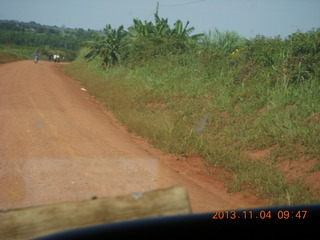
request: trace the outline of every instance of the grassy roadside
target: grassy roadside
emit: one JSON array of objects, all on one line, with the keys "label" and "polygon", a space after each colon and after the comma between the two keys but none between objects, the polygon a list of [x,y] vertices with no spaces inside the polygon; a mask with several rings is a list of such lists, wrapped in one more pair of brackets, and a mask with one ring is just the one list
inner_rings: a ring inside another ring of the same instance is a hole
[{"label": "grassy roadside", "polygon": [[11,62],[16,61],[24,59],[19,57],[15,54],[11,53],[0,52],[0,64],[3,63]]},{"label": "grassy roadside", "polygon": [[[167,152],[187,155],[196,154],[206,159],[208,164],[222,167],[232,172],[234,180],[226,187],[233,192],[248,187],[256,189],[261,196],[271,200],[273,204],[297,204],[319,202],[320,191],[307,184],[311,176],[319,173],[320,165],[320,95],[319,71],[297,84],[289,84],[289,80],[296,79],[287,73],[287,67],[282,64],[265,65],[246,60],[245,48],[228,56],[222,56],[217,53],[209,53],[196,52],[177,55],[159,57],[146,63],[128,67],[115,66],[105,71],[101,69],[99,60],[88,62],[82,58],[89,50],[83,49],[78,59],[71,64],[63,67],[67,74],[79,80],[88,89],[89,93],[105,103],[106,108],[112,111],[119,120],[131,130],[151,141],[153,145]],[[298,172],[301,168],[297,163],[313,162],[304,172]],[[304,73],[301,68],[298,74]],[[289,167],[284,169],[286,163]]]},{"label": "grassy roadside", "polygon": [[0,63],[4,63],[16,61],[20,60],[31,59],[34,49],[29,47],[20,46],[10,45],[0,45]]},{"label": "grassy roadside", "polygon": [[0,44],[0,64],[10,62],[22,60],[32,60],[34,59],[34,55],[35,49],[39,50],[40,56],[40,61],[47,61],[49,60],[49,56],[55,54],[59,54],[62,60],[60,61],[71,61],[75,59],[76,55],[74,50],[62,49],[53,49],[46,47],[34,47],[18,45],[4,44]]}]

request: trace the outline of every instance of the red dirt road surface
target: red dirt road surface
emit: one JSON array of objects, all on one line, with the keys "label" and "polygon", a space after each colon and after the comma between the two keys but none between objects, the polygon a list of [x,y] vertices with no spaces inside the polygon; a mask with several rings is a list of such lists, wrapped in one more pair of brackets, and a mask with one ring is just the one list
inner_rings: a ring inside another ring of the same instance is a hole
[{"label": "red dirt road surface", "polygon": [[193,212],[201,212],[227,208],[232,209],[237,208],[261,206],[263,202],[253,196],[244,198],[241,194],[231,194],[227,193],[222,182],[207,174],[200,161],[178,161],[149,146],[144,140],[129,133],[93,98],[85,91],[81,90],[82,86],[74,80],[64,75],[55,63],[41,62],[36,64],[31,61],[20,61],[0,65],[0,210],[60,202],[89,199],[94,196],[105,197],[122,195],[176,185],[182,185],[188,190]]}]

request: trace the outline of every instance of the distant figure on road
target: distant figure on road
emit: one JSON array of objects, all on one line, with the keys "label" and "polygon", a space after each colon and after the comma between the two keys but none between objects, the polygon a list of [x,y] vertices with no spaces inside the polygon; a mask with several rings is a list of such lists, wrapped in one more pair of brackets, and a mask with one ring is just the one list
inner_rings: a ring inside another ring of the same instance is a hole
[{"label": "distant figure on road", "polygon": [[34,61],[36,64],[39,60],[40,53],[39,55],[38,50],[36,50],[34,54]]},{"label": "distant figure on road", "polygon": [[59,55],[55,55],[53,56],[54,60],[55,63],[59,63],[60,61],[60,56]]}]

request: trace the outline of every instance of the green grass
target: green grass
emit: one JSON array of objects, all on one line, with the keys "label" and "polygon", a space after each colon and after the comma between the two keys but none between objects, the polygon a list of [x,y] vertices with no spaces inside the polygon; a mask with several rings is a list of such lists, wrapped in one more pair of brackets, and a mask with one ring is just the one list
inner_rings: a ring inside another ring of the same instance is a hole
[{"label": "green grass", "polygon": [[40,61],[48,61],[49,59],[49,55],[58,54],[62,57],[66,58],[65,59],[64,61],[70,61],[76,58],[76,56],[75,51],[66,49],[53,49],[46,46],[38,47],[34,47],[18,45],[4,44],[0,44],[0,63],[5,63],[14,61],[25,60],[32,60],[34,59],[34,55],[35,50],[38,50],[40,54]]},{"label": "green grass", "polygon": [[3,63],[15,61],[28,59],[32,59],[33,50],[29,47],[25,47],[13,45],[0,45],[0,63]]},{"label": "green grass", "polygon": [[[319,170],[320,148],[320,96],[319,39],[315,40],[316,48],[310,47],[306,54],[302,43],[313,40],[297,34],[286,40],[258,38],[250,41],[233,54],[211,50],[205,51],[190,51],[177,55],[166,55],[147,61],[121,66],[113,66],[106,71],[102,70],[99,59],[88,62],[82,58],[89,50],[83,49],[77,60],[68,66],[64,66],[66,73],[78,79],[85,85],[90,94],[102,101],[108,109],[112,111],[118,119],[132,131],[150,140],[152,144],[166,152],[189,155],[196,154],[206,159],[208,164],[225,168],[233,173],[233,181],[227,184],[229,191],[238,191],[245,187],[254,188],[263,198],[271,200],[273,204],[297,204],[319,202],[320,194],[311,194],[301,178],[289,179],[285,178],[285,173],[278,169],[277,163],[284,159],[292,161],[299,160],[302,155],[307,159],[317,158],[318,162],[311,172]],[[270,149],[270,153],[257,160],[251,160],[245,152]]]},{"label": "green grass", "polygon": [[0,52],[0,63],[3,63],[17,61],[22,59],[16,55],[12,53]]}]

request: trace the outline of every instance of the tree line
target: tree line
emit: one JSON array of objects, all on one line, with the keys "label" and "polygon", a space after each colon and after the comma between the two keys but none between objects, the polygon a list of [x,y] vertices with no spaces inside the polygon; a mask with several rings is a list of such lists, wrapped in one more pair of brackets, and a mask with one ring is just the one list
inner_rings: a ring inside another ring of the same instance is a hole
[{"label": "tree line", "polygon": [[44,46],[48,46],[51,48],[60,48],[72,50],[76,50],[81,42],[90,40],[91,36],[90,32],[81,28],[74,29],[63,27],[41,25],[33,21],[29,22],[22,22],[11,20],[0,20],[0,44],[12,44],[30,46],[35,47]]}]

